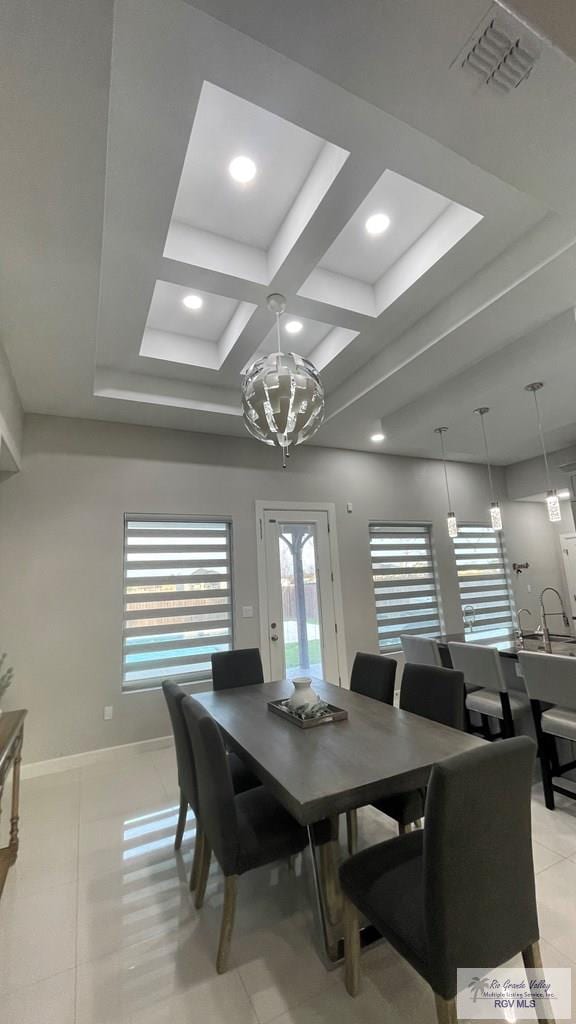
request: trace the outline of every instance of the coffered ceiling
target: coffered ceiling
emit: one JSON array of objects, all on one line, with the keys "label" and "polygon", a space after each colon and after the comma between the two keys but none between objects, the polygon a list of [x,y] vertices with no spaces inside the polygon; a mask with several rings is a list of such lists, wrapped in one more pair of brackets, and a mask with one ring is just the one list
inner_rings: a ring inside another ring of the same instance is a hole
[{"label": "coffered ceiling", "polygon": [[[71,10],[64,0],[23,10],[10,0],[9,29],[0,45],[13,88],[0,98],[10,144],[0,200],[3,219],[0,330],[26,410],[243,435],[239,375],[255,354],[270,351],[277,343],[265,296],[273,290],[285,293],[289,309],[281,324],[282,346],[313,359],[326,385],[328,416],[314,443],[372,449],[372,433],[383,431],[382,451],[437,455],[433,426],[446,422],[451,456],[477,460],[483,453],[472,408],[490,404],[495,460],[506,463],[535,454],[538,447],[522,387],[526,376],[546,380],[543,398],[551,441],[576,441],[576,414],[571,400],[576,363],[576,204],[567,159],[576,146],[576,67],[542,40],[531,76],[509,95],[497,95],[453,62],[487,14],[487,3],[361,0],[326,5],[268,2],[118,0]],[[240,156],[251,175],[231,175],[231,163]]]}]

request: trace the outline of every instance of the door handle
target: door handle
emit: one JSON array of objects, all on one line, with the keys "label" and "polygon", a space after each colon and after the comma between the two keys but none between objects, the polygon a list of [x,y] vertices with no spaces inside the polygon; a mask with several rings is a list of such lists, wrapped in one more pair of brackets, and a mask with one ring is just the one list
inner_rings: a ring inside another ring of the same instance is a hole
[{"label": "door handle", "polygon": [[271,635],[271,640],[275,642],[276,641],[278,640],[278,635],[274,634]]}]

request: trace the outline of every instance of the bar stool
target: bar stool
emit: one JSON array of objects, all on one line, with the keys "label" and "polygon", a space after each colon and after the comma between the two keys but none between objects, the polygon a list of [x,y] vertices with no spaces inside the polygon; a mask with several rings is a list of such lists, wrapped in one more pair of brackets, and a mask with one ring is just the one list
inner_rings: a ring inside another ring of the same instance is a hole
[{"label": "bar stool", "polygon": [[407,663],[423,665],[428,665],[436,667],[443,667],[443,665],[438,642],[431,638],[406,634],[400,637],[405,660]]},{"label": "bar stool", "polygon": [[[466,710],[478,713],[482,720],[483,733],[486,739],[507,738],[515,735],[514,719],[529,709],[528,697],[520,692],[509,692],[499,652],[493,648],[466,643],[451,642],[448,646],[454,668],[463,672],[467,689]],[[502,723],[500,732],[492,734],[489,723],[490,718],[498,719]]]},{"label": "bar stool", "polygon": [[576,742],[576,658],[523,651],[518,655],[532,710],[538,743],[546,808],[555,810],[554,792],[576,799],[576,793],[554,783],[554,778],[576,768],[576,760],[560,765],[555,738]]}]

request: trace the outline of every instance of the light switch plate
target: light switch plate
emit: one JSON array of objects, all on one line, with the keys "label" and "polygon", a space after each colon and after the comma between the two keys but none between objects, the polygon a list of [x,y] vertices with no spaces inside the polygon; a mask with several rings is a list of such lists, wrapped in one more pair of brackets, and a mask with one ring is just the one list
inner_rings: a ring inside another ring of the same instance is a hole
[{"label": "light switch plate", "polygon": [[104,720],[111,720],[113,716],[113,706],[105,706],[103,712],[103,716]]},{"label": "light switch plate", "polygon": [[252,618],[254,614],[253,606],[248,605],[246,606],[242,606],[242,618]]}]

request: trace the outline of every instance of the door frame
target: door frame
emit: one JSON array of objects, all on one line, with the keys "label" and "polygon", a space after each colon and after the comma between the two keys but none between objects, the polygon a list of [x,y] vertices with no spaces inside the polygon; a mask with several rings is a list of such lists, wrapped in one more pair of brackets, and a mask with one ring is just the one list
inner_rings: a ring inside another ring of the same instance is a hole
[{"label": "door frame", "polygon": [[258,597],[260,632],[260,646],[265,678],[269,680],[271,669],[270,664],[268,638],[268,587],[266,569],[266,551],[263,525],[265,511],[286,511],[322,512],[327,514],[328,522],[328,539],[331,563],[336,633],[336,649],[339,679],[339,685],[348,688],[349,684],[347,662],[342,593],[336,523],[336,508],[334,503],[321,502],[269,501],[256,499],[255,503],[256,519],[258,586]]},{"label": "door frame", "polygon": [[568,574],[566,563],[566,556],[563,549],[566,541],[571,540],[576,540],[576,531],[564,532],[559,534],[561,559],[564,582],[568,599],[571,612],[571,617],[576,615],[576,600],[573,596],[576,592],[576,583],[573,591]]}]

